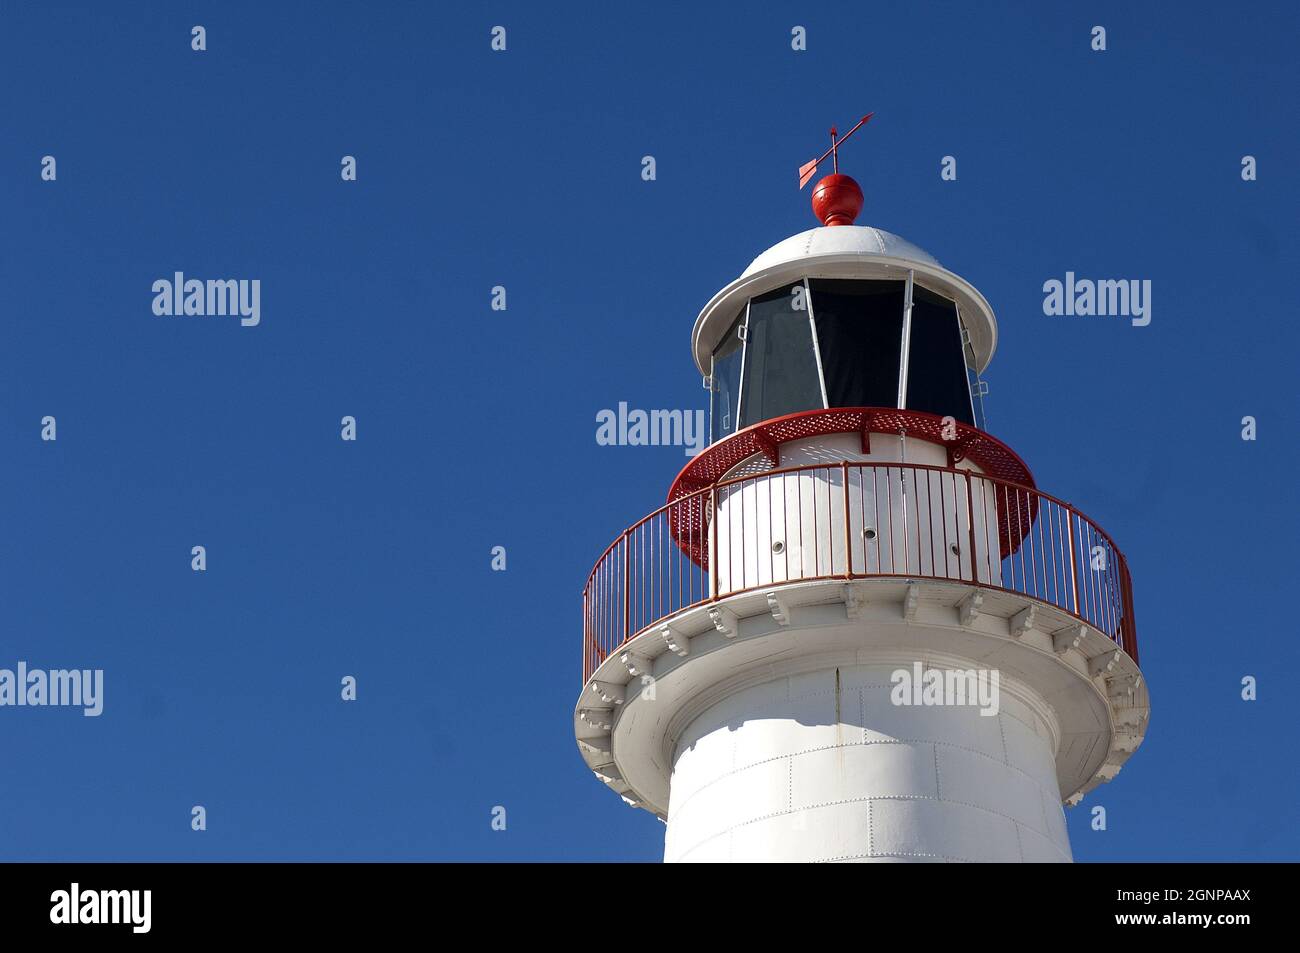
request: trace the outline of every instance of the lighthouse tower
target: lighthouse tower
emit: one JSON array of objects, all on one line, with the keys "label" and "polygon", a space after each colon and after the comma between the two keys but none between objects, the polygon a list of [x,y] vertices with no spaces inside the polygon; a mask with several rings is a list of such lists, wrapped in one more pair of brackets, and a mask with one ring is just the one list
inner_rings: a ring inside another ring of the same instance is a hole
[{"label": "lighthouse tower", "polygon": [[[994,312],[978,290],[911,242],[880,229],[853,224],[864,200],[857,182],[837,172],[840,138],[831,130],[836,170],[813,187],[813,210],[822,224],[765,250],[702,309],[694,326],[691,349],[709,392],[711,443],[674,479],[666,504],[617,536],[597,562],[583,592],[583,683],[573,718],[579,751],[595,776],[627,802],[665,820],[667,861],[1070,861],[1063,808],[1114,776],[1142,741],[1149,714],[1149,697],[1140,672],[1129,567],[1110,535],[1077,507],[1038,487],[1025,461],[984,424],[982,375],[998,343]],[[810,180],[819,159],[801,168],[801,186]]]}]

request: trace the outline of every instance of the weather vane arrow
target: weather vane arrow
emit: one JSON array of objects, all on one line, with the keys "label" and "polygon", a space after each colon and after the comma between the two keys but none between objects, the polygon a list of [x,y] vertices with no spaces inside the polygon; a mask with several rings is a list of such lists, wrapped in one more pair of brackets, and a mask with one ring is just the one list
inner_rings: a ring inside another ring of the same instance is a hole
[{"label": "weather vane arrow", "polygon": [[860,128],[870,120],[875,113],[868,113],[845,135],[837,138],[837,130],[833,125],[830,130],[832,144],[830,148],[819,158],[803,165],[799,168],[799,188],[802,189],[811,179],[816,172],[818,165],[828,157],[833,157],[834,165],[834,173],[838,175],[838,148]]}]

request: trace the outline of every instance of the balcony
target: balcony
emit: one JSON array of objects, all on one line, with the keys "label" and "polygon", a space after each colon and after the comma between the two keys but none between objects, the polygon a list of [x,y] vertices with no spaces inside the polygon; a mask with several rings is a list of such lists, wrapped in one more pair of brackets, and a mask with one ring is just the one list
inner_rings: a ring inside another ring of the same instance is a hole
[{"label": "balcony", "polygon": [[775,469],[718,482],[680,495],[621,534],[599,558],[583,591],[583,681],[626,641],[684,611],[744,593],[806,582],[883,578],[933,580],[1013,593],[1060,609],[1102,632],[1135,661],[1138,657],[1130,577],[1125,558],[1107,534],[1089,518],[1066,503],[1026,485],[961,468],[899,463],[833,462]]}]

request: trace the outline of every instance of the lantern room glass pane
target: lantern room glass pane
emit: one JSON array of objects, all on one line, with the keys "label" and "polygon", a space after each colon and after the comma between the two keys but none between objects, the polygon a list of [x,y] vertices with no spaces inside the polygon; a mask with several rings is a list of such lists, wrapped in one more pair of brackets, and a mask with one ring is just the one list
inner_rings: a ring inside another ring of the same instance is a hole
[{"label": "lantern room glass pane", "polygon": [[898,281],[811,279],[810,289],[829,407],[897,407],[905,283]]},{"label": "lantern room glass pane", "polygon": [[974,425],[966,364],[955,303],[914,284],[908,376],[905,408],[951,417],[967,424]]},{"label": "lantern room glass pane", "polygon": [[802,281],[751,299],[746,329],[740,424],[741,428],[788,414],[823,407],[821,388],[813,346],[811,328]]},{"label": "lantern room glass pane", "polygon": [[711,408],[711,441],[715,441],[732,433],[737,429],[743,342],[740,335],[745,316],[743,308],[723,339],[713,352]]}]

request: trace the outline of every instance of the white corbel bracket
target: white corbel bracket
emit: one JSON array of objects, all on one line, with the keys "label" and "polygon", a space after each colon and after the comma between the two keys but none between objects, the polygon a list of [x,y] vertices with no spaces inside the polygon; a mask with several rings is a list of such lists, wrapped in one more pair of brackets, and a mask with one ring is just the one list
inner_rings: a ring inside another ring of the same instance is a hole
[{"label": "white corbel bracket", "polygon": [[653,663],[649,658],[631,651],[621,653],[621,660],[631,676],[636,677],[652,674]]},{"label": "white corbel bracket", "polygon": [[1130,674],[1113,676],[1106,680],[1107,692],[1108,699],[1116,701],[1125,700],[1131,701],[1142,682],[1141,674]]},{"label": "white corbel bracket", "polygon": [[664,625],[661,630],[661,637],[669,651],[681,657],[689,655],[690,638],[676,632],[671,627]]},{"label": "white corbel bracket", "polygon": [[1117,649],[1111,652],[1106,652],[1088,659],[1088,670],[1091,677],[1095,677],[1112,672],[1118,663],[1121,652]]},{"label": "white corbel bracket", "polygon": [[738,631],[739,621],[735,613],[725,607],[719,606],[708,609],[708,615],[716,630],[726,638],[734,638]]},{"label": "white corbel bracket", "polygon": [[1030,604],[1010,618],[1009,623],[1010,634],[1016,638],[1020,638],[1036,626],[1037,620],[1037,606]]},{"label": "white corbel bracket", "polygon": [[591,691],[605,703],[619,705],[623,704],[625,700],[625,686],[601,681],[593,681],[590,685]]},{"label": "white corbel bracket", "polygon": [[1056,631],[1052,634],[1053,648],[1058,655],[1063,655],[1071,649],[1077,649],[1085,637],[1087,630],[1084,624],[1080,623],[1071,625]]},{"label": "white corbel bracket", "polygon": [[1108,753],[1108,759],[1100,766],[1094,778],[1101,783],[1108,783],[1116,777],[1120,772],[1122,765],[1113,761]]},{"label": "white corbel bracket", "polygon": [[916,618],[919,602],[919,585],[909,582],[906,589],[906,594],[902,604],[902,612],[904,619],[911,621]]},{"label": "white corbel bracket", "polygon": [[1109,758],[1126,757],[1132,754],[1139,746],[1142,739],[1140,735],[1129,732],[1117,732],[1112,741]]},{"label": "white corbel bracket", "polygon": [[582,738],[578,739],[578,743],[582,748],[596,756],[607,756],[611,754],[612,748],[611,736],[607,734],[592,738]]},{"label": "white corbel bracket", "polygon": [[1149,710],[1131,705],[1132,699],[1121,690],[1122,686],[1117,686],[1116,682],[1124,682],[1122,675],[1119,679],[1113,678],[1106,680],[1107,698],[1112,704],[1114,722],[1117,728],[1140,730],[1143,724],[1148,720]]},{"label": "white corbel bracket", "polygon": [[790,621],[790,614],[789,607],[784,598],[776,591],[766,592],[766,600],[771,614],[775,621],[784,626],[788,626]]},{"label": "white corbel bracket", "polygon": [[856,586],[850,584],[844,587],[843,595],[847,619],[860,619],[864,601],[859,590]]},{"label": "white corbel bracket", "polygon": [[970,626],[979,615],[984,601],[984,594],[978,590],[970,593],[958,603],[957,607],[960,624],[964,626]]},{"label": "white corbel bracket", "polygon": [[613,711],[609,709],[580,709],[578,713],[580,720],[591,727],[604,731],[612,731],[613,723]]}]

